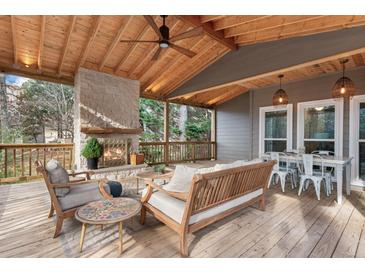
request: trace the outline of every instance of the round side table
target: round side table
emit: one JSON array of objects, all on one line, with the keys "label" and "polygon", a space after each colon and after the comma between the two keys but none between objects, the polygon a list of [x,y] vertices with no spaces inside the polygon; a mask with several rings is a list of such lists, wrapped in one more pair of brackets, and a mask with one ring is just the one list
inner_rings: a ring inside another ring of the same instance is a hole
[{"label": "round side table", "polygon": [[119,229],[119,249],[120,255],[123,251],[122,230],[122,222],[136,215],[140,212],[141,208],[141,203],[135,199],[122,197],[124,198],[116,198],[105,200],[95,201],[88,204],[79,208],[75,213],[75,217],[78,221],[82,222],[82,226],[80,242],[80,252],[82,252],[83,245],[86,231],[88,224],[97,225],[115,224],[118,223]]}]

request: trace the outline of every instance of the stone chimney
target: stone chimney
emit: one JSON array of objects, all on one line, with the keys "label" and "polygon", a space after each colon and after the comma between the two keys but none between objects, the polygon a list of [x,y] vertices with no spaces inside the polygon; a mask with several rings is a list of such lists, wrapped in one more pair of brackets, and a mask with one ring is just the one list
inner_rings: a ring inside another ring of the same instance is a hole
[{"label": "stone chimney", "polygon": [[126,140],[131,138],[131,146],[133,150],[138,149],[138,134],[122,134],[118,133],[100,134],[92,134],[84,133],[82,129],[89,128],[108,129],[112,128],[119,129],[137,129],[140,127],[139,118],[139,98],[140,86],[139,81],[124,78],[82,68],[78,72],[75,78],[75,96],[74,119],[75,164],[77,169],[85,169],[86,162],[81,155],[81,151],[86,141],[90,136],[94,136],[98,138],[108,138]]}]

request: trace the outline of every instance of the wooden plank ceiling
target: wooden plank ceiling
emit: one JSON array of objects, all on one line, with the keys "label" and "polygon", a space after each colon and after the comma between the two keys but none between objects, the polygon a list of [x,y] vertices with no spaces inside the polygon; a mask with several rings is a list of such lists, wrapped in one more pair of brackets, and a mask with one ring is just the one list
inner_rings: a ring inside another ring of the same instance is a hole
[{"label": "wooden plank ceiling", "polygon": [[[204,31],[202,36],[182,40],[176,43],[197,53],[192,59],[170,49],[165,50],[156,62],[151,59],[159,45],[152,43],[121,43],[121,39],[131,39],[156,40],[157,36],[142,16],[76,16],[0,16],[0,70],[30,77],[72,84],[75,74],[80,67],[138,80],[141,84],[141,96],[165,100],[167,95],[229,51],[235,50],[238,46],[341,29],[365,24],[365,16],[268,16],[264,15],[222,16],[169,16],[166,23],[170,28],[170,37],[201,25]],[[186,95],[173,101],[189,104],[211,107],[226,101],[250,89],[275,84],[277,80],[274,75],[241,83],[193,95]],[[320,64],[316,64],[290,72],[285,78],[294,80],[335,71],[340,68],[338,60],[333,60]],[[351,56],[352,63],[348,66],[363,66],[363,53]],[[163,23],[159,16],[154,16],[155,23],[159,26]]]}]

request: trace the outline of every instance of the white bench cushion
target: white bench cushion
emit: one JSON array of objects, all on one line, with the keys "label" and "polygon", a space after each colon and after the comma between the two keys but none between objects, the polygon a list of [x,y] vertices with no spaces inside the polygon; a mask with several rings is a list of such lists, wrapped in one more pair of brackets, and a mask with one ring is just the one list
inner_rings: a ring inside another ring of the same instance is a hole
[{"label": "white bench cushion", "polygon": [[[181,200],[172,197],[162,192],[156,191],[151,196],[148,203],[159,210],[172,219],[178,223],[181,223],[184,212],[185,206],[185,202]],[[246,202],[254,198],[260,196],[263,192],[262,188],[247,194],[214,207],[207,210],[191,216],[188,224],[192,224],[213,216],[237,206]],[[145,189],[142,194],[143,197],[146,193],[147,189]]]}]

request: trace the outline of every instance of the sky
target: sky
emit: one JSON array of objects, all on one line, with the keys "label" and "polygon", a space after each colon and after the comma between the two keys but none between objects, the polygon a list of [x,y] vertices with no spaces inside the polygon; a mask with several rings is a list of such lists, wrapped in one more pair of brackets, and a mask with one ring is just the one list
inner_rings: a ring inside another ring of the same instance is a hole
[{"label": "sky", "polygon": [[9,75],[8,73],[5,77],[5,81],[7,85],[12,85],[21,86],[25,81],[30,80],[27,78],[14,75]]}]

